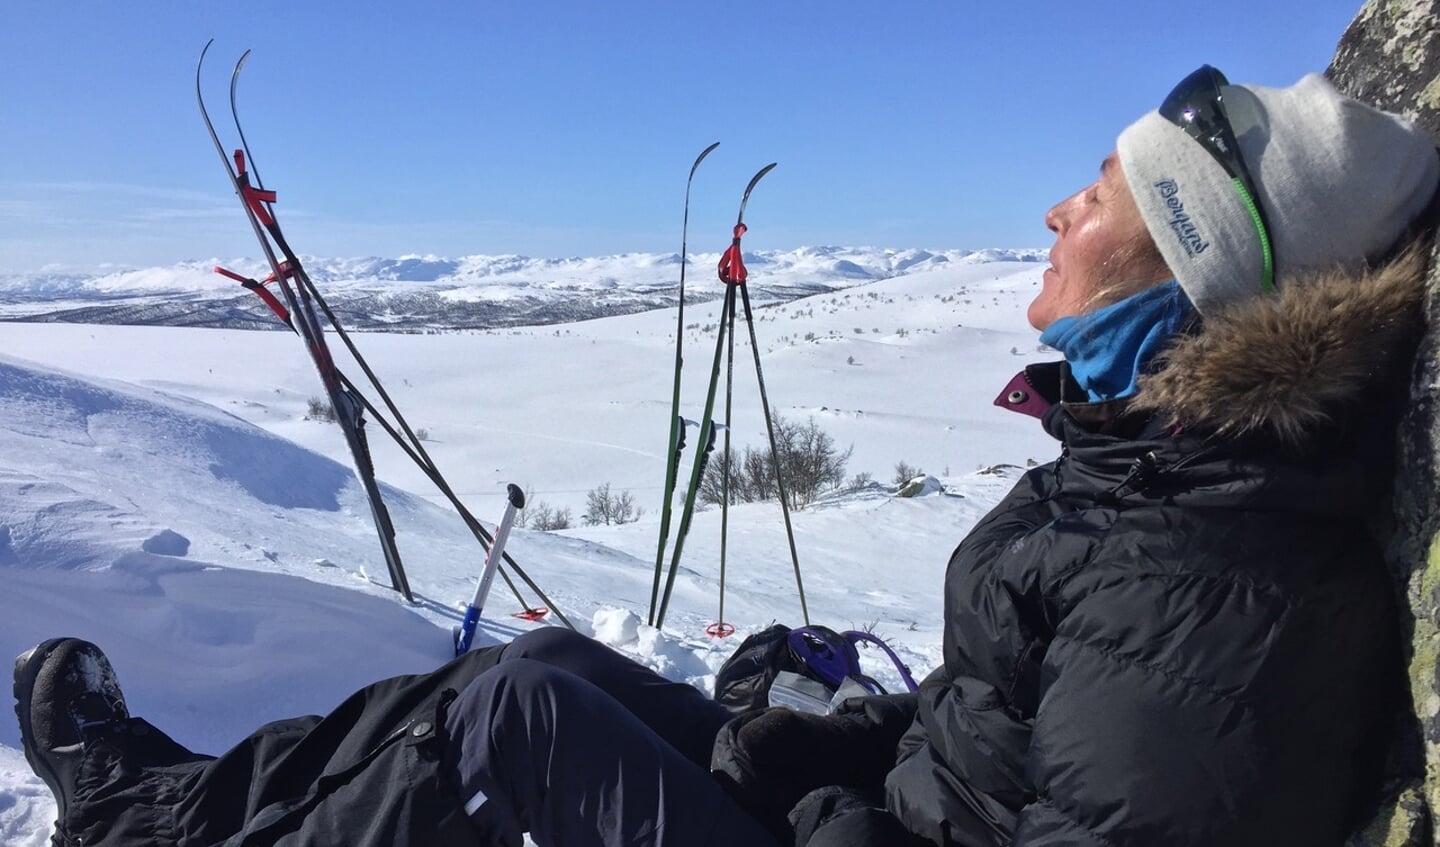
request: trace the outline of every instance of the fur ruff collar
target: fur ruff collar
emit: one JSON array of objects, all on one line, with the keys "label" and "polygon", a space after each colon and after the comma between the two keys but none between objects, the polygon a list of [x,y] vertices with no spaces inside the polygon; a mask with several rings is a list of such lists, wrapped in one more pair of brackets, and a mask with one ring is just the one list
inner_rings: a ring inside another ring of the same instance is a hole
[{"label": "fur ruff collar", "polygon": [[1229,437],[1268,436],[1291,448],[1302,448],[1314,435],[1359,412],[1375,386],[1385,382],[1412,352],[1421,327],[1429,243],[1413,245],[1392,261],[1376,269],[1331,271],[1281,279],[1278,295],[1256,298],[1205,317],[1202,331],[1181,338],[1157,359],[1158,369],[1142,379],[1129,409],[1153,413],[1191,431]]}]

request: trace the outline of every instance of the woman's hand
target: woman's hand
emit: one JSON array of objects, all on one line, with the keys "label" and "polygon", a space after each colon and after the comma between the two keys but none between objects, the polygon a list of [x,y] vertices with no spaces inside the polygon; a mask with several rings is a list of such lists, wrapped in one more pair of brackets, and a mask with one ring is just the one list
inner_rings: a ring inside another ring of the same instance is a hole
[{"label": "woman's hand", "polygon": [[874,722],[872,713],[864,711],[823,716],[804,714],[780,707],[746,712],[725,725],[717,736],[711,770],[743,807],[777,833],[789,833],[786,817],[801,798],[815,789],[827,786],[843,786],[877,792],[894,763],[896,743],[903,726]]}]

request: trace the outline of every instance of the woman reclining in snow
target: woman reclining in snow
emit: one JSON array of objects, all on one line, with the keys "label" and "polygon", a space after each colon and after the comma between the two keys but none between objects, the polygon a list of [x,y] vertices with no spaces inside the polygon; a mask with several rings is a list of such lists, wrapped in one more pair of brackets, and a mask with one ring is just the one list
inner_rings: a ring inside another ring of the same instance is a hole
[{"label": "woman reclining in snow", "polygon": [[1030,470],[954,551],[945,580],[944,660],[913,695],[853,699],[826,718],[771,708],[738,716],[580,636],[548,628],[460,658],[430,674],[386,680],[358,692],[329,715],[268,724],[218,759],[191,753],[127,710],[115,676],[99,647],[74,639],[49,640],[16,660],[15,690],[25,754],[59,801],[56,845],[519,845],[525,831],[540,845],[915,845],[1337,845],[1363,819],[1399,690],[1397,619],[1391,585],[1364,511],[1387,492],[1398,386],[1420,323],[1424,251],[1406,246],[1437,187],[1434,143],[1406,121],[1346,99],[1315,75],[1285,89],[1230,85],[1208,66],[1180,83],[1159,108],[1123,131],[1096,180],[1045,214],[1056,241],[1028,319],[1065,359],[1029,368],[1000,393],[999,404],[1039,418],[1061,444],[1057,461]]}]

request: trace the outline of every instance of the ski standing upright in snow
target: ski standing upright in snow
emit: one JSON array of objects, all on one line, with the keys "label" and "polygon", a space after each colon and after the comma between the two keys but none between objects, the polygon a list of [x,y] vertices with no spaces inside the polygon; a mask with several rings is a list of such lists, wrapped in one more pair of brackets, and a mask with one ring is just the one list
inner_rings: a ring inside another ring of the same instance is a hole
[{"label": "ski standing upright in snow", "polygon": [[[753,323],[753,316],[745,283],[748,274],[744,266],[741,240],[747,229],[742,218],[751,193],[760,180],[777,165],[773,162],[756,173],[745,188],[732,235],[732,243],[722,256],[718,266],[719,279],[726,285],[707,395],[700,423],[700,442],[713,450],[717,427],[713,417],[722,357],[726,349],[727,331],[733,338],[737,289],[740,294],[754,355],[762,405],[773,454],[779,456],[763,378]],[[655,627],[662,627],[686,539],[696,506],[697,496],[711,449],[696,450],[674,549],[658,604],[652,604],[650,622]],[[783,482],[779,480],[778,487],[790,550],[800,595],[802,614],[807,624],[809,620]],[[726,634],[727,625],[721,620],[709,628],[714,635]]]},{"label": "ski standing upright in snow", "polygon": [[686,421],[679,415],[684,326],[685,282],[688,245],[688,217],[691,183],[700,164],[721,142],[713,142],[694,159],[686,184],[682,230],[682,244],[677,316],[676,347],[672,402],[667,455],[666,478],[664,484],[655,570],[651,596],[650,619],[652,625],[660,585],[665,551],[670,529],[673,496],[685,440]]}]

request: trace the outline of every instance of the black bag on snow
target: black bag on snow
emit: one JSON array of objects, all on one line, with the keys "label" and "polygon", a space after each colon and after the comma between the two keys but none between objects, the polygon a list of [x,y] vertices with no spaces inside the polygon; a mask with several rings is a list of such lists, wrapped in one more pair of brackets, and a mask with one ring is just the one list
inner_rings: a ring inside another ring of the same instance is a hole
[{"label": "black bag on snow", "polygon": [[856,641],[876,642],[894,660],[910,690],[916,689],[907,669],[884,643],[869,633],[850,631],[841,633],[822,626],[810,626],[793,629],[781,624],[774,625],[745,639],[717,673],[714,699],[736,713],[768,706],[770,691],[777,673],[790,671],[822,684],[833,694],[847,678],[855,680],[866,690],[874,694],[885,694],[885,689],[860,670]]}]

